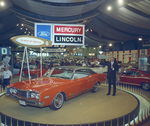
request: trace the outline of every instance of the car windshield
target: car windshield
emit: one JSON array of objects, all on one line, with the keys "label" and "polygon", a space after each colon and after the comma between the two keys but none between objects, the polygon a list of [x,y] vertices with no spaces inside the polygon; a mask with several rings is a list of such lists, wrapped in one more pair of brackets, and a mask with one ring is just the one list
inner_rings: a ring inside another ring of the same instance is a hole
[{"label": "car windshield", "polygon": [[73,70],[71,69],[65,69],[57,68],[53,68],[51,71],[50,69],[42,76],[47,77],[51,77],[60,78],[67,79],[71,79],[73,74]]}]

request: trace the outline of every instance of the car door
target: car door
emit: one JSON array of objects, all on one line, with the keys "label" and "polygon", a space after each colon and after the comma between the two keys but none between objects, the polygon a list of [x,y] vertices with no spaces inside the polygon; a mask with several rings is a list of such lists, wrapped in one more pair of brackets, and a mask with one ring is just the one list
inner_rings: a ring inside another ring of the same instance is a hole
[{"label": "car door", "polygon": [[134,71],[133,72],[131,76],[131,78],[129,82],[129,83],[133,85],[139,85],[141,82],[140,72]]},{"label": "car door", "polygon": [[119,77],[120,79],[119,83],[121,83],[130,84],[132,80],[133,71],[128,70],[124,71],[123,73],[121,73]]},{"label": "car door", "polygon": [[87,81],[86,77],[80,77],[82,76],[78,73],[79,74],[75,73],[74,72],[74,76],[72,80],[70,80],[70,85],[69,83],[66,93],[67,91],[67,98],[71,98],[81,94],[84,92],[85,88],[84,87],[85,83],[87,83]]}]

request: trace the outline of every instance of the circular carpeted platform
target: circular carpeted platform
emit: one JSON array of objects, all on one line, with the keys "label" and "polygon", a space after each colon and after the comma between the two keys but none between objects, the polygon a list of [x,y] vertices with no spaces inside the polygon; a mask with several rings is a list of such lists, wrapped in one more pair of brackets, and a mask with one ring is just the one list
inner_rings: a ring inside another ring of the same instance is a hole
[{"label": "circular carpeted platform", "polygon": [[112,95],[107,96],[107,87],[103,86],[100,86],[98,92],[94,93],[89,92],[72,99],[68,101],[65,101],[64,104],[61,109],[60,109],[56,111],[52,110],[48,107],[42,108],[37,108],[28,106],[24,107],[19,105],[18,102],[6,97],[5,95],[1,97],[0,98],[0,112],[3,114],[16,119],[18,120],[22,120],[26,121],[31,122],[46,124],[64,125],[81,124],[85,124],[99,122],[110,120],[124,116],[133,112],[134,112],[139,109],[139,101],[132,95],[126,92],[119,90],[117,90],[116,96],[112,96]]}]

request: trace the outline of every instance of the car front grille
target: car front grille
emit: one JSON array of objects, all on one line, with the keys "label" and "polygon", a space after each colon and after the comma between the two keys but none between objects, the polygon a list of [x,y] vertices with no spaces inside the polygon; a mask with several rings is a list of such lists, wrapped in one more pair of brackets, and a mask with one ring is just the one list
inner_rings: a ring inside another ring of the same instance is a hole
[{"label": "car front grille", "polygon": [[28,91],[23,90],[19,90],[18,88],[17,93],[18,96],[27,98],[28,96]]}]

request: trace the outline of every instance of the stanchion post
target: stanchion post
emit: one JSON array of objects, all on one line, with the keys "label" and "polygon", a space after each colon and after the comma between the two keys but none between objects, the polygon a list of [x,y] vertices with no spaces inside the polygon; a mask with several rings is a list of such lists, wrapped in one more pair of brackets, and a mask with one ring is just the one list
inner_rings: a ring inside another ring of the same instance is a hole
[{"label": "stanchion post", "polygon": [[148,108],[146,108],[146,118],[148,118]]},{"label": "stanchion post", "polygon": [[135,118],[136,120],[135,114],[134,112],[134,117],[133,121],[134,125],[136,125],[136,121]]},{"label": "stanchion post", "polygon": [[6,114],[5,117],[5,125],[7,125],[6,118]]},{"label": "stanchion post", "polygon": [[110,126],[112,126],[112,119],[110,122]]},{"label": "stanchion post", "polygon": [[129,113],[128,120],[128,126],[130,126],[130,115]]},{"label": "stanchion post", "polygon": [[150,116],[150,105],[149,107],[149,118]]},{"label": "stanchion post", "polygon": [[141,123],[143,120],[143,113],[141,109],[141,115],[140,118],[141,116],[140,121]]},{"label": "stanchion post", "polygon": [[139,116],[140,118],[140,111],[137,118],[137,124],[139,124],[140,120]]},{"label": "stanchion post", "polygon": [[144,109],[144,120],[146,120],[146,117],[147,113],[146,109]]},{"label": "stanchion post", "polygon": [[119,118],[117,118],[117,126],[119,126]]},{"label": "stanchion post", "polygon": [[145,119],[145,110],[143,110],[143,122]]},{"label": "stanchion post", "polygon": [[0,114],[0,125],[1,123],[1,112]]},{"label": "stanchion post", "polygon": [[125,125],[125,116],[123,116],[123,126]]}]

